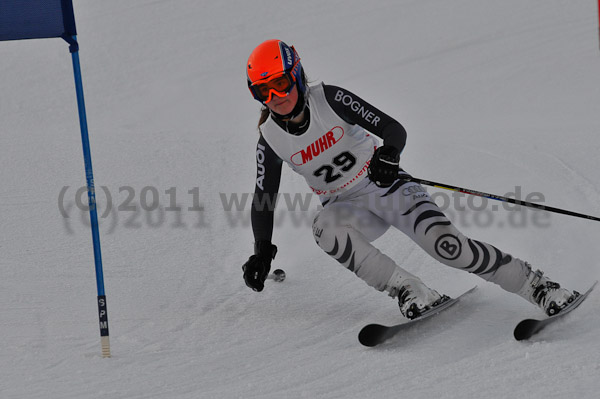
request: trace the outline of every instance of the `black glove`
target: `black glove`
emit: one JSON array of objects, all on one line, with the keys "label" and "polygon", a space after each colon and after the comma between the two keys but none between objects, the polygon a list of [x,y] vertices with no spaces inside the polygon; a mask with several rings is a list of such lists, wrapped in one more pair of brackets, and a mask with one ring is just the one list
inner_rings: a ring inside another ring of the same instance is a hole
[{"label": "black glove", "polygon": [[255,254],[251,256],[247,262],[242,267],[243,273],[243,277],[247,286],[258,292],[262,291],[264,288],[264,283],[270,270],[270,265],[275,256],[278,248],[269,241],[257,241],[254,246]]},{"label": "black glove", "polygon": [[383,145],[375,150],[368,169],[368,177],[379,187],[390,187],[398,177],[399,167],[399,159],[400,155],[398,150],[394,147],[389,145]]}]

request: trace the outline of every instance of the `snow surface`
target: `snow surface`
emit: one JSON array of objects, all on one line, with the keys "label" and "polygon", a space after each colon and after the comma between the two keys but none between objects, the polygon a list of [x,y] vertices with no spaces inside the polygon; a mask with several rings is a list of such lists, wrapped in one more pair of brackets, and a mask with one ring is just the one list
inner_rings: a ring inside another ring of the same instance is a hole
[{"label": "snow surface", "polygon": [[[479,291],[429,325],[372,350],[359,345],[356,334],[368,322],[393,323],[401,319],[395,301],[367,286],[314,245],[309,222],[318,208],[314,197],[307,211],[279,209],[274,241],[280,250],[273,267],[286,269],[288,279],[281,285],[270,280],[262,293],[254,293],[242,283],[241,266],[253,249],[247,209],[226,211],[227,200],[253,190],[259,104],[251,98],[245,85],[244,66],[251,49],[266,38],[280,38],[297,47],[310,79],[346,87],[400,120],[410,135],[401,165],[415,176],[502,195],[520,189],[524,195],[540,192],[548,205],[599,216],[600,91],[597,6],[593,0],[455,0],[319,1],[75,0],[75,6],[95,176],[101,214],[101,238],[113,358],[101,358],[90,230],[75,203],[76,190],[85,184],[71,62],[66,43],[58,39],[0,43],[0,336],[0,398],[542,398],[559,397],[596,398],[600,387],[600,293],[592,295],[580,310],[527,343],[515,342],[511,330],[521,318],[542,315],[534,306],[472,275],[436,263],[399,232],[391,231],[375,243],[434,288],[453,296],[477,283]],[[600,276],[597,260],[600,223],[542,212],[506,211],[490,203],[481,211],[447,209],[465,233],[527,260],[564,285],[582,291]],[[285,168],[281,192],[303,195],[308,192],[302,178]],[[136,212],[122,209],[135,204]]]}]

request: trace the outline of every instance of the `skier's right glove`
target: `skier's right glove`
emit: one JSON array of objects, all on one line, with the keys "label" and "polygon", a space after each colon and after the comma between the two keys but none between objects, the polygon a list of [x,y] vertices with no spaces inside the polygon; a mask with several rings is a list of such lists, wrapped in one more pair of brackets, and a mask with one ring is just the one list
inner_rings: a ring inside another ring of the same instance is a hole
[{"label": "skier's right glove", "polygon": [[277,247],[269,241],[264,240],[262,241],[257,241],[254,245],[255,254],[251,256],[247,262],[242,267],[244,280],[247,286],[257,292],[264,290],[264,283],[270,270],[270,265],[277,252]]}]

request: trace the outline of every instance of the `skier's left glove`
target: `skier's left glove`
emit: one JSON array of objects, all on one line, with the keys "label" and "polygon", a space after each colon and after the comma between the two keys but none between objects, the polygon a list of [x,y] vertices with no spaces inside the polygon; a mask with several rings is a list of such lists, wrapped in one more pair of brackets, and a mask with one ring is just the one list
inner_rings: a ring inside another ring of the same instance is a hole
[{"label": "skier's left glove", "polygon": [[270,270],[270,265],[277,252],[277,247],[269,241],[264,240],[262,241],[257,241],[254,246],[255,252],[242,267],[244,280],[247,286],[260,293],[264,288],[264,283]]},{"label": "skier's left glove", "polygon": [[383,145],[375,150],[368,168],[368,177],[379,187],[390,187],[398,177],[399,167],[399,161],[400,153],[394,146],[388,145]]}]

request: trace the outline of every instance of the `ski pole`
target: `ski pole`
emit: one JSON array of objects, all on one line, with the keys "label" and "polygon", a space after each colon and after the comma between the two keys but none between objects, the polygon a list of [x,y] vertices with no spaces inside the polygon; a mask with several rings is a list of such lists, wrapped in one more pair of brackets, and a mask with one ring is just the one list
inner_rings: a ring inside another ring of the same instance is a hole
[{"label": "ski pole", "polygon": [[455,191],[467,194],[519,205],[538,209],[561,214],[597,221],[600,221],[600,218],[580,213],[544,205],[520,200],[483,192],[461,187],[454,186],[442,183],[439,183],[410,176],[401,176],[400,180],[415,182],[420,184],[448,190]]},{"label": "ski pole", "polygon": [[286,276],[285,272],[284,271],[280,269],[277,269],[267,276],[267,279],[271,280],[271,279],[275,281],[276,282],[282,282],[285,280]]}]

